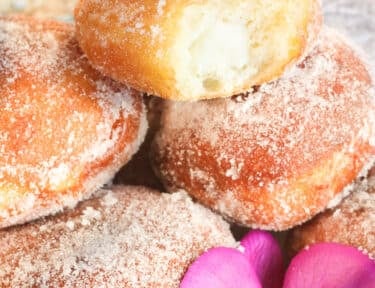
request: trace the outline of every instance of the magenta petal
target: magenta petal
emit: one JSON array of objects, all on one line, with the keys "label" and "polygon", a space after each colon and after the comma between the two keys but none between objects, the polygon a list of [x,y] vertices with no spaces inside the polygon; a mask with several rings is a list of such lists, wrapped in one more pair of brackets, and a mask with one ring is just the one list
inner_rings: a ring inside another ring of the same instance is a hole
[{"label": "magenta petal", "polygon": [[248,234],[242,239],[240,248],[253,266],[262,284],[262,288],[278,288],[282,287],[284,271],[283,259],[281,249],[277,241],[270,233],[258,230],[254,230]]},{"label": "magenta petal", "polygon": [[209,250],[198,258],[189,268],[184,277],[180,285],[180,288],[236,288],[240,287],[255,288],[261,288],[259,281],[252,267],[244,255],[236,249],[231,248],[217,247]]},{"label": "magenta petal", "polygon": [[285,279],[284,288],[309,288],[313,287],[330,288],[375,288],[375,262],[355,248],[347,245],[328,243],[320,243],[300,252],[292,261],[286,273]]}]

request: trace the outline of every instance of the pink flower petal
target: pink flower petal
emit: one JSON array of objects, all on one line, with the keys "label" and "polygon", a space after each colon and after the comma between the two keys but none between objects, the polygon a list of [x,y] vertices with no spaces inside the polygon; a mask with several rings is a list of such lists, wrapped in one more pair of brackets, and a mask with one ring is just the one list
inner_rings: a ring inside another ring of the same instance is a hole
[{"label": "pink flower petal", "polygon": [[245,236],[241,241],[240,249],[243,249],[244,254],[253,266],[262,284],[262,288],[278,288],[282,287],[284,271],[283,259],[281,249],[277,241],[270,233],[258,230],[254,230]]},{"label": "pink flower petal", "polygon": [[284,285],[283,288],[309,288],[313,287],[328,288],[375,288],[375,262],[355,248],[347,245],[328,243],[320,243],[300,252],[292,261],[286,273]]},{"label": "pink flower petal", "polygon": [[180,285],[180,288],[236,288],[240,287],[253,288],[261,288],[261,286],[255,272],[249,262],[243,254],[235,249],[231,248],[218,247],[209,250],[198,258],[189,268],[184,277]]}]

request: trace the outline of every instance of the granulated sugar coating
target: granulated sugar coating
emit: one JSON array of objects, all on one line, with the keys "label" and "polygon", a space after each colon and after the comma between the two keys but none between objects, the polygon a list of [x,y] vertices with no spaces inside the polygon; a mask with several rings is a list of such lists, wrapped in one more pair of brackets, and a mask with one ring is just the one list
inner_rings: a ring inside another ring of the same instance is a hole
[{"label": "granulated sugar coating", "polygon": [[288,245],[289,254],[292,256],[305,247],[315,243],[324,242],[336,242],[355,246],[375,259],[375,166],[366,178],[361,180],[355,185],[354,192],[339,205],[334,209],[328,210],[304,225],[293,230],[289,237]]},{"label": "granulated sugar coating", "polygon": [[277,81],[255,88],[252,92],[226,99],[192,103],[167,103],[162,116],[161,128],[155,139],[153,147],[153,159],[156,170],[170,191],[184,189],[201,203],[216,210],[235,222],[254,227],[279,230],[287,229],[308,220],[328,206],[337,204],[342,196],[348,192],[347,186],[351,184],[359,173],[365,170],[370,155],[374,154],[374,118],[375,114],[373,92],[370,76],[365,66],[346,42],[332,30],[325,28],[316,46],[305,60]]},{"label": "granulated sugar coating", "polygon": [[229,226],[221,218],[202,206],[193,203],[186,193],[164,194],[141,187],[129,186],[118,186],[109,191],[101,191],[97,197],[82,203],[74,210],[21,226],[14,227],[0,231],[0,286],[4,288],[12,287],[110,287],[177,288],[185,271],[192,261],[207,249],[217,245],[234,246],[234,240],[229,230]]},{"label": "granulated sugar coating", "polygon": [[111,179],[119,168],[125,164],[138,148],[144,137],[147,128],[146,117],[141,96],[137,92],[103,77],[90,66],[78,47],[71,25],[39,20],[23,17],[0,18],[0,211],[0,227],[21,223],[59,211],[65,206],[73,206],[80,200],[88,196]]}]

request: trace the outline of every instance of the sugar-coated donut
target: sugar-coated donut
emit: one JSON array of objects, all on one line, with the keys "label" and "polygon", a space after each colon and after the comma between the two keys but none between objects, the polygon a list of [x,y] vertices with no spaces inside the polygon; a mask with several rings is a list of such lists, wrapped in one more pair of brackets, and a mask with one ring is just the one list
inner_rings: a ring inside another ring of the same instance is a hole
[{"label": "sugar-coated donut", "polygon": [[143,187],[127,186],[117,186],[93,199],[79,204],[76,209],[20,226],[11,227],[0,231],[0,286],[4,288],[13,287],[135,287],[151,288],[162,287],[178,288],[181,277],[193,260],[207,249],[216,246],[234,246],[235,244],[227,223],[219,216],[192,201],[183,191],[175,194],[160,193]]},{"label": "sugar-coated donut", "polygon": [[157,0],[151,1],[140,0],[128,1],[106,0],[102,1],[90,0],[80,0],[77,5],[75,15],[78,41],[92,64],[103,73],[142,91],[168,99],[181,100],[193,100],[226,97],[249,90],[251,86],[264,83],[281,75],[289,64],[300,57],[314,40],[321,25],[321,9],[319,0],[290,0],[286,1],[260,0],[245,1],[217,0],[193,1],[182,0],[176,1]]},{"label": "sugar-coated donut", "polygon": [[277,81],[257,87],[251,92],[226,99],[220,99],[191,103],[168,102],[165,106],[161,118],[161,127],[155,138],[152,149],[154,167],[168,190],[183,189],[203,204],[221,213],[235,222],[256,228],[281,230],[289,228],[307,220],[328,206],[337,202],[346,188],[364,168],[371,155],[375,152],[374,123],[375,108],[371,78],[365,66],[346,42],[332,30],[325,28],[310,55],[292,70]]},{"label": "sugar-coated donut", "polygon": [[87,197],[98,188],[110,180],[118,169],[125,164],[136,151],[144,137],[147,127],[146,115],[141,94],[102,76],[90,66],[82,54],[74,37],[74,30],[71,25],[49,21],[37,20],[26,17],[0,18],[0,194],[0,227],[21,223],[45,215],[59,211],[62,207],[75,205],[77,201]]},{"label": "sugar-coated donut", "polygon": [[368,177],[359,181],[356,185],[353,193],[338,206],[319,215],[309,222],[292,230],[288,236],[287,247],[288,254],[292,256],[308,245],[320,242],[336,242],[351,245],[357,247],[370,256],[375,259],[375,166],[370,172]]}]

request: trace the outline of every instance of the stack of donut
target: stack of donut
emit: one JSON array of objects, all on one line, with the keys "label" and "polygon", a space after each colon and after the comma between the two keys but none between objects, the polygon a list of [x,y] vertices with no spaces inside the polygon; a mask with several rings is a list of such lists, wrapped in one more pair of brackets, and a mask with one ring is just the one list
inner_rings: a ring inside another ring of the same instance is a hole
[{"label": "stack of donut", "polygon": [[[0,17],[0,201],[0,287],[178,287],[180,279],[192,261],[207,249],[221,245],[234,246],[234,240],[227,223],[219,216],[198,204],[193,203],[184,191],[170,196],[144,187],[118,186],[108,187],[118,170],[127,163],[143,142],[147,128],[146,112],[141,93],[102,75],[91,67],[76,41],[73,25],[46,20],[38,20],[24,16]],[[105,184],[106,190],[97,192]],[[79,201],[91,199],[77,206]]]},{"label": "stack of donut", "polygon": [[[0,287],[178,287],[183,274],[195,258],[210,247],[236,245],[227,222],[249,228],[283,231],[296,227],[290,234],[288,250],[291,254],[316,241],[333,241],[352,244],[374,257],[375,230],[373,197],[375,153],[375,99],[373,79],[359,51],[343,36],[323,24],[320,0],[256,1],[207,0],[203,1],[155,1],[79,0],[75,9],[75,25],[21,15],[0,16],[0,244]],[[364,228],[351,233],[354,224]],[[169,192],[161,193],[146,186]]]}]

